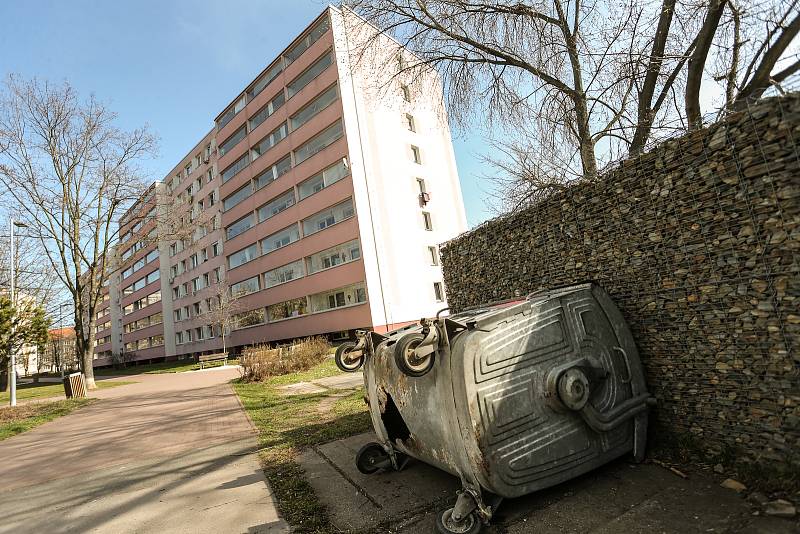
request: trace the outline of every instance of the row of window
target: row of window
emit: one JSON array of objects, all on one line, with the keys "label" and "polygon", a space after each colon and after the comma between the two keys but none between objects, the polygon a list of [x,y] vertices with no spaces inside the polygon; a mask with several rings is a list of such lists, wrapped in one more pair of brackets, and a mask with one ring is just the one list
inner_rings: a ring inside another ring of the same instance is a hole
[{"label": "row of window", "polygon": [[[330,28],[330,22],[327,16],[317,23],[300,41],[287,51],[257,79],[250,89],[243,94],[236,102],[223,113],[217,121],[217,128],[221,129],[229,122],[252,100],[277,77],[285,68],[299,57]],[[300,74],[294,81],[303,76],[305,72]]]},{"label": "row of window", "polygon": [[213,283],[218,283],[222,278],[221,267],[217,267],[210,271],[205,273],[200,276],[196,277],[191,280],[172,288],[173,294],[173,299],[179,299],[195,293],[209,286]]},{"label": "row of window", "polygon": [[267,289],[326,269],[357,260],[361,257],[360,244],[357,239],[324,250],[300,260],[284,265],[248,279],[232,284],[229,290],[233,296],[240,297],[256,292],[262,289]]},{"label": "row of window", "polygon": [[[232,269],[250,261],[261,255],[268,254],[297,241],[301,238],[300,226],[303,230],[303,237],[306,237],[354,216],[354,211],[352,198],[315,214],[299,223],[295,223],[251,245],[228,256],[228,268]],[[233,224],[247,225],[239,233],[254,225],[254,213]]]},{"label": "row of window", "polygon": [[219,256],[223,250],[221,242],[215,242],[209,246],[202,249],[197,253],[192,254],[191,256],[170,267],[170,277],[174,278],[179,275],[198,267],[201,263],[205,263],[209,258],[213,258]]},{"label": "row of window", "polygon": [[[287,136],[289,131],[295,131],[331,104],[336,101],[339,95],[338,90],[338,84],[334,83],[293,115],[285,122],[280,125],[252,148],[251,161],[259,156],[274,146],[281,140]],[[274,113],[287,101],[283,89],[249,120],[219,145],[220,156],[230,151]],[[318,62],[317,65],[329,65],[330,61],[325,62]],[[330,58],[330,53],[326,56]]]},{"label": "row of window", "polygon": [[134,302],[128,305],[123,308],[123,314],[126,315],[134,312],[161,301],[161,293],[160,289],[146,296],[141,298]]},{"label": "row of window", "polygon": [[131,352],[138,350],[142,350],[154,347],[163,346],[164,344],[164,339],[163,335],[156,335],[154,336],[124,343],[124,351]]},{"label": "row of window", "polygon": [[145,267],[148,264],[158,258],[159,254],[158,250],[154,249],[145,256],[146,257],[141,258],[128,268],[123,271],[121,276],[123,280]]},{"label": "row of window", "polygon": [[318,313],[349,306],[365,303],[367,298],[364,282],[342,288],[331,290],[270,305],[265,308],[259,308],[235,315],[232,321],[232,326],[234,330],[295,317],[299,317],[311,313]]},{"label": "row of window", "polygon": [[161,312],[154,314],[124,325],[123,330],[125,333],[129,333],[134,332],[138,330],[163,323],[163,317]]},{"label": "row of window", "polygon": [[[341,120],[338,120],[300,145],[288,154],[282,157],[253,179],[263,186],[272,181],[289,170],[292,166],[296,166],[323,150],[341,138],[344,134],[343,126]],[[227,182],[248,166],[252,162],[276,144],[286,136],[286,123],[284,123],[275,130],[221,173],[223,183]],[[282,172],[276,173],[275,166]]]},{"label": "row of window", "polygon": [[143,288],[147,285],[156,281],[160,279],[160,272],[157,268],[156,270],[143,277],[137,280],[133,283],[123,288],[122,294],[125,296],[129,295]]},{"label": "row of window", "polygon": [[215,337],[215,330],[210,324],[205,326],[178,332],[176,332],[175,337],[176,345],[179,345],[196,341],[201,341],[205,339],[211,339]]}]

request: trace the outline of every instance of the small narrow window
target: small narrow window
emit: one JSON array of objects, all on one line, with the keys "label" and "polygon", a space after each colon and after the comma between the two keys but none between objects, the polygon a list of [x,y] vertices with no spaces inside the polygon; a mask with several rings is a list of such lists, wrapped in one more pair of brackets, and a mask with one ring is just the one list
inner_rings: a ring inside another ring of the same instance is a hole
[{"label": "small narrow window", "polygon": [[436,301],[440,302],[444,300],[444,294],[441,282],[434,282],[433,285],[435,297]]},{"label": "small narrow window", "polygon": [[427,193],[425,181],[423,178],[417,178],[416,180],[418,185],[419,191],[419,193]]},{"label": "small narrow window", "polygon": [[417,164],[421,164],[421,158],[420,149],[416,146],[412,145],[411,148],[413,161]]},{"label": "small narrow window", "polygon": [[428,212],[422,212],[425,230],[430,231],[434,230],[433,229],[432,224],[431,214]]},{"label": "small narrow window", "polygon": [[416,132],[415,121],[414,117],[410,114],[405,114],[405,118],[407,127],[408,130],[412,132]]},{"label": "small narrow window", "polygon": [[432,266],[436,266],[439,264],[437,247],[435,246],[429,246],[428,249],[430,260]]},{"label": "small narrow window", "polygon": [[406,85],[401,85],[401,90],[405,101],[410,103],[411,101],[410,91],[408,86]]}]

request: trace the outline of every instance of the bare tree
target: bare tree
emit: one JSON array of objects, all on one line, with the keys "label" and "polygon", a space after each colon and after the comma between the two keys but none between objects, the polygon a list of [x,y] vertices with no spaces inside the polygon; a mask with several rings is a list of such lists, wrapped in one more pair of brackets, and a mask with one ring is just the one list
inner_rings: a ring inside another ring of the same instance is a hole
[{"label": "bare tree", "polygon": [[[548,190],[577,177],[592,179],[608,164],[623,157],[640,155],[655,139],[701,125],[700,86],[710,74],[709,59],[720,56],[718,29],[739,26],[734,68],[725,70],[733,79],[730,108],[735,109],[741,100],[760,96],[769,83],[778,82],[800,68],[796,62],[770,75],[778,60],[785,60],[789,44],[797,32],[793,21],[798,1],[763,0],[747,9],[735,9],[734,0],[672,0],[611,2],[607,0],[535,0],[528,2],[481,2],[458,0],[354,0],[346,4],[378,29],[378,35],[389,34],[416,55],[397,71],[401,79],[418,69],[436,68],[445,82],[449,115],[463,126],[485,119],[485,125],[513,141],[495,140],[505,157],[499,167],[502,194],[514,191],[505,207],[521,207],[520,199],[533,198],[524,189],[541,184]],[[374,47],[377,37],[363,41],[361,56]],[[767,31],[749,31],[750,26],[766,27]],[[743,68],[747,57],[755,62]],[[515,190],[515,180],[523,193]]]},{"label": "bare tree", "polygon": [[126,132],[114,126],[115,114],[92,97],[82,101],[69,84],[55,85],[46,82],[10,77],[5,84],[0,115],[0,178],[7,193],[21,209],[30,231],[39,241],[48,260],[72,298],[77,351],[90,388],[95,387],[92,365],[97,305],[109,276],[112,246],[118,238],[119,218],[126,209],[137,200],[145,189],[137,163],[155,150],[155,138],[144,128]]},{"label": "bare tree", "polygon": [[244,293],[242,292],[235,294],[231,291],[231,288],[225,279],[222,278],[212,285],[210,294],[211,302],[211,307],[205,314],[210,325],[219,330],[222,342],[222,351],[227,352],[226,341],[226,335],[232,327],[236,317],[242,310],[242,304],[240,300]]}]

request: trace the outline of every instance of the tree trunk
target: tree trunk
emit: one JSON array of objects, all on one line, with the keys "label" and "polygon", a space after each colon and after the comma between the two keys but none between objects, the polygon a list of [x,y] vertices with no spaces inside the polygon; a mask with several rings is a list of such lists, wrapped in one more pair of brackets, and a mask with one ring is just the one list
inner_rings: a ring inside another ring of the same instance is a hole
[{"label": "tree trunk", "polygon": [[90,345],[85,347],[81,356],[81,360],[86,382],[87,389],[96,389],[96,385],[93,370],[93,352],[90,347]]},{"label": "tree trunk", "polygon": [[6,364],[2,370],[0,370],[0,392],[6,392],[8,389],[8,368],[7,370],[8,365]]},{"label": "tree trunk", "polygon": [[713,42],[714,37],[726,5],[726,0],[713,0],[708,7],[708,11],[698,35],[697,44],[689,60],[685,94],[685,108],[690,130],[700,129],[703,125],[699,96],[702,79],[708,54]]}]

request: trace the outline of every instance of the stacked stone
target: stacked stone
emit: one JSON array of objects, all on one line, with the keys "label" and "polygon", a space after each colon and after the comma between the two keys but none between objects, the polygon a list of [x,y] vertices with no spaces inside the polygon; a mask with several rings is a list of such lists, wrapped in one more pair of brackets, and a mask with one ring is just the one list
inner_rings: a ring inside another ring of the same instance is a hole
[{"label": "stacked stone", "polygon": [[527,294],[535,290],[593,281],[604,287],[621,309],[638,344],[650,388],[658,400],[655,437],[684,439],[688,436],[709,456],[734,453],[740,458],[796,472],[800,464],[800,353],[800,117],[800,95],[766,99],[708,128],[665,143],[639,158],[628,160],[596,181],[579,183],[516,214],[490,221],[442,246],[442,259],[449,303],[455,309]]}]

